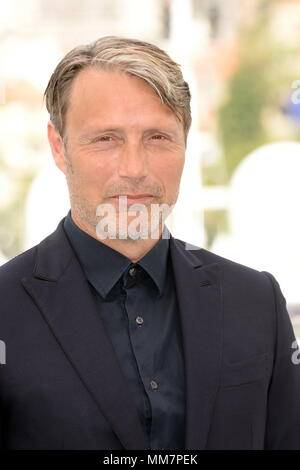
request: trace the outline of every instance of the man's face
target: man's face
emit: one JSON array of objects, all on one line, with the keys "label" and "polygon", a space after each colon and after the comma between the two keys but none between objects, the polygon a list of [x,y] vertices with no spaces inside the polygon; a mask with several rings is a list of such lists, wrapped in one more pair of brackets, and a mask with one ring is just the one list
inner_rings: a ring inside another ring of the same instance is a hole
[{"label": "man's face", "polygon": [[[119,212],[119,196],[127,196],[127,207],[135,203],[143,204],[149,217],[151,204],[175,204],[178,195],[180,180],[184,164],[185,146],[185,137],[183,127],[174,114],[159,98],[153,90],[144,80],[121,72],[98,70],[94,68],[88,68],[83,70],[76,76],[72,85],[66,119],[65,133],[67,138],[66,149],[61,143],[61,139],[50,122],[48,128],[48,137],[57,166],[66,174],[70,197],[72,216],[79,225],[95,235],[95,229],[98,222],[97,207],[102,204],[111,204]],[[126,213],[128,224],[133,216]]]}]

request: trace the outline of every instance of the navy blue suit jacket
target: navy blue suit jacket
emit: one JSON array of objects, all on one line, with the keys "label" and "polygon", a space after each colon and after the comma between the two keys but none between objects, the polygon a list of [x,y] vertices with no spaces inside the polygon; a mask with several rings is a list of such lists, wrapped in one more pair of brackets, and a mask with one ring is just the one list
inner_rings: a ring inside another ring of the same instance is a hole
[{"label": "navy blue suit jacket", "polygon": [[[140,423],[138,415],[112,345],[106,333],[81,267],[65,235],[61,221],[56,231],[35,247],[14,258],[0,268],[0,338],[6,344],[6,364],[0,364],[0,448],[6,449],[148,449],[149,445]],[[281,290],[275,278],[270,273],[258,271],[226,259],[204,249],[187,250],[184,242],[171,237],[170,247],[179,307],[184,350],[186,400],[185,449],[300,449],[300,365],[292,361],[294,334]]]}]

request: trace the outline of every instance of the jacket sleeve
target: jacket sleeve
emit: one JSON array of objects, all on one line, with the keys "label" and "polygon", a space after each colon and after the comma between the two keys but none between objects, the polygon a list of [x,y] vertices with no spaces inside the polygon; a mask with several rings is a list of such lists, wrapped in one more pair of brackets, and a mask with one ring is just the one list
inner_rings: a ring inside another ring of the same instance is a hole
[{"label": "jacket sleeve", "polygon": [[300,449],[300,352],[296,340],[292,324],[286,306],[286,300],[281,291],[279,284],[272,274],[267,272],[263,272],[269,279],[272,285],[274,296],[275,320],[275,345],[273,371],[269,387],[267,417],[265,439],[265,449]]}]

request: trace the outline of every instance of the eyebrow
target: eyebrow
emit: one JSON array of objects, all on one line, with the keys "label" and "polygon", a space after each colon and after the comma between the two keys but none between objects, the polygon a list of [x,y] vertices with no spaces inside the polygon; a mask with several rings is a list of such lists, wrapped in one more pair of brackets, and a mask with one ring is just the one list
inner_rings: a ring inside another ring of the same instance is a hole
[{"label": "eyebrow", "polygon": [[114,128],[110,127],[112,128],[100,128],[87,130],[78,136],[80,141],[85,141],[90,139],[99,134],[101,134],[109,132],[120,132],[121,130],[121,128]]},{"label": "eyebrow", "polygon": [[[104,128],[100,128],[87,130],[80,135],[79,137],[79,141],[88,141],[94,137],[100,134],[102,134],[110,132],[116,132],[121,133],[125,130],[121,128],[110,127],[106,127]],[[165,133],[164,132],[173,136],[177,136],[177,132],[174,128],[166,127],[152,127],[150,128],[145,130],[144,133],[147,133],[158,132]]]}]

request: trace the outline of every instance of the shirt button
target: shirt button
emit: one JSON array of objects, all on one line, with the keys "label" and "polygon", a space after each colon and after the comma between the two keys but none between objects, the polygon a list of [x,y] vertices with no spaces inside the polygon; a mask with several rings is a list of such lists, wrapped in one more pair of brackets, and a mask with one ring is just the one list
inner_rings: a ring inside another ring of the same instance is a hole
[{"label": "shirt button", "polygon": [[140,325],[142,325],[144,321],[142,317],[138,316],[136,318],[136,323]]},{"label": "shirt button", "polygon": [[136,268],[135,267],[131,267],[129,270],[130,277],[131,275],[132,277],[135,276],[136,272]]},{"label": "shirt button", "polygon": [[158,386],[157,381],[156,383],[153,379],[150,383],[152,390],[157,390]]}]

